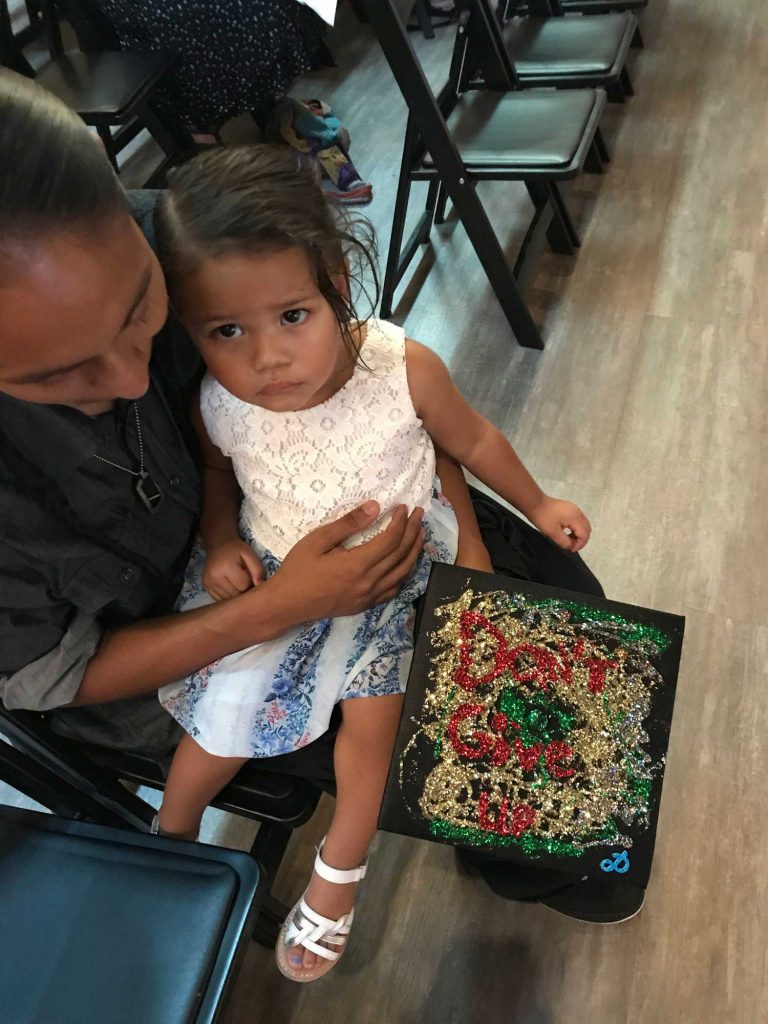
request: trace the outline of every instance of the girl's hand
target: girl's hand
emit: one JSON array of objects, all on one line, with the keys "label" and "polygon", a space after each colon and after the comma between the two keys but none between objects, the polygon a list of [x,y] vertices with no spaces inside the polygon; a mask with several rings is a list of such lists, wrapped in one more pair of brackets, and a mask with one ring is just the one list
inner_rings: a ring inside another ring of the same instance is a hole
[{"label": "girl's hand", "polygon": [[265,579],[265,573],[261,561],[249,545],[238,538],[224,542],[208,552],[202,575],[203,586],[212,598],[216,601],[236,596],[256,586]]},{"label": "girl's hand", "polygon": [[546,496],[528,513],[528,518],[542,533],[562,548],[574,552],[581,550],[588,542],[591,532],[590,523],[582,511],[574,503]]},{"label": "girl's hand", "polygon": [[455,565],[457,566],[489,573],[493,573],[494,569],[488,552],[484,544],[479,541],[474,541],[470,543],[464,544],[460,541],[456,558]]}]

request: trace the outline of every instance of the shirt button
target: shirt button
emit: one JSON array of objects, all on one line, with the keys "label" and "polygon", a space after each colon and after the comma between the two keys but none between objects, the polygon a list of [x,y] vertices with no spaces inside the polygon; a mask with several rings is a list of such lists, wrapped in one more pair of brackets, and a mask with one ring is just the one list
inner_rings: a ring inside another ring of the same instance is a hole
[{"label": "shirt button", "polygon": [[121,580],[125,583],[129,583],[135,578],[136,574],[136,570],[130,567],[126,567],[122,569],[120,574]]},{"label": "shirt button", "polygon": [[179,485],[180,481],[180,476],[173,476],[169,478],[169,485],[175,487]]}]

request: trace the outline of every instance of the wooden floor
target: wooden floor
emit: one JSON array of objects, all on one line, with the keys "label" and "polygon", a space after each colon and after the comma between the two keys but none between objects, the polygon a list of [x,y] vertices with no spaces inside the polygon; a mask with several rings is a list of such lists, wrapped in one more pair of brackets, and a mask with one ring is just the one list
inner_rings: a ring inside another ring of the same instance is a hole
[{"label": "wooden floor", "polygon": [[[531,298],[544,324],[546,351],[538,353],[517,348],[461,228],[453,220],[438,230],[415,285],[399,309],[410,334],[441,352],[469,400],[502,427],[545,488],[583,503],[595,528],[586,556],[611,597],[686,614],[687,632],[652,881],[642,915],[612,928],[575,923],[538,906],[511,904],[492,895],[479,879],[458,873],[451,850],[383,834],[378,837],[348,953],[328,980],[301,987],[279,977],[270,951],[251,946],[235,991],[228,1024],[764,1024],[768,1018],[768,821],[764,786],[768,775],[768,590],[764,549],[768,532],[768,480],[763,463],[768,434],[768,207],[765,169],[768,165],[768,5],[765,0],[653,0],[642,21],[647,48],[631,58],[637,94],[626,107],[608,109],[604,126],[615,157],[606,177],[585,176],[570,187],[569,202],[580,218],[584,244],[577,260],[545,254]],[[319,95],[333,103],[353,136],[353,157],[377,190],[370,214],[386,247],[405,113],[393,81],[369,36],[345,11],[330,42],[341,67],[308,76],[295,95]],[[312,854],[331,804],[294,839],[276,890],[289,903],[297,897],[309,874]],[[526,198],[515,185],[495,185],[481,191],[495,222],[517,240]],[[248,845],[250,825],[214,814],[206,834],[233,845]],[[444,29],[433,42],[415,39],[427,67],[437,69],[450,44]]]},{"label": "wooden floor", "polygon": [[[540,907],[514,904],[493,896],[478,879],[459,874],[450,850],[381,833],[364,887],[349,952],[330,978],[314,986],[296,986],[278,976],[268,950],[252,947],[239,981],[231,1016],[232,1024],[486,1024],[763,1024],[768,1018],[768,880],[765,781],[768,774],[768,586],[763,546],[768,538],[768,485],[763,456],[768,443],[768,102],[768,4],[763,0],[653,0],[642,21],[647,47],[631,59],[638,94],[624,108],[610,107],[604,123],[614,156],[608,175],[574,182],[568,200],[582,219],[583,246],[577,260],[546,254],[531,293],[544,328],[547,350],[537,353],[517,348],[461,228],[453,220],[436,232],[429,273],[399,309],[410,334],[441,352],[469,400],[502,427],[546,488],[584,503],[595,528],[586,556],[612,597],[686,614],[687,633],[652,882],[642,915],[625,924],[605,928],[572,922]],[[392,80],[364,30],[347,20],[331,42],[341,68],[312,76],[295,95],[319,95],[333,103],[353,136],[352,155],[377,192],[370,214],[386,246],[405,114]],[[495,223],[509,226],[510,241],[517,241],[526,198],[515,185],[499,184],[481,192]],[[301,834],[278,885],[285,900],[296,898],[310,870],[311,843],[323,833],[319,820]],[[437,69],[449,43],[445,30],[434,43],[414,38],[428,68]]]}]

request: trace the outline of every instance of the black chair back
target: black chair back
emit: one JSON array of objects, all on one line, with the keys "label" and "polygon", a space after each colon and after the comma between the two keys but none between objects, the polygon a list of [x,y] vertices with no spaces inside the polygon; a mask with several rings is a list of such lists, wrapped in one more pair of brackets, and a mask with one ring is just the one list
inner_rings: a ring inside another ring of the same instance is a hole
[{"label": "black chair back", "polygon": [[79,48],[84,52],[93,51],[121,50],[120,40],[111,22],[104,12],[100,4],[94,0],[55,0],[58,7],[73,29],[78,39]]},{"label": "black chair back", "polygon": [[34,77],[34,73],[29,63],[24,56],[19,40],[14,34],[7,0],[0,0],[0,65],[28,77]]}]

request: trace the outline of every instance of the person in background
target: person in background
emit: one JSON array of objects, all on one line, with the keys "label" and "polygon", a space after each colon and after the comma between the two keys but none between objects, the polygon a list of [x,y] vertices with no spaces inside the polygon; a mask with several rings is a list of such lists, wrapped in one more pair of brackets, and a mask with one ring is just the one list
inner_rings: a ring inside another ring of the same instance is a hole
[{"label": "person in background", "polygon": [[245,4],[238,0],[176,0],[172,3],[149,0],[95,0],[125,49],[143,52],[159,50],[175,53],[179,58],[170,76],[170,87],[161,91],[163,107],[192,131],[199,142],[213,142],[221,124],[236,116],[250,112],[260,124],[264,124],[275,100],[285,94],[295,78],[315,65],[323,44],[324,23],[310,8],[293,0],[250,0]]}]

